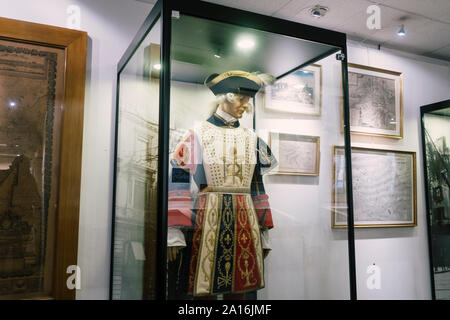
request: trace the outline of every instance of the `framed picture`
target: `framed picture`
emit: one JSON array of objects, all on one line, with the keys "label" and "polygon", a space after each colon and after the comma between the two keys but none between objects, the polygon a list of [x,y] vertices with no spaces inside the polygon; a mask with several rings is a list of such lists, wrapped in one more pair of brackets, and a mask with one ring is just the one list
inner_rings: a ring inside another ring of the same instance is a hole
[{"label": "framed picture", "polygon": [[[354,64],[348,64],[348,71],[349,104],[350,116],[350,129],[352,134],[357,134],[401,139],[403,135],[403,110],[402,73]],[[343,120],[341,123],[343,129]]]},{"label": "framed picture", "polygon": [[0,257],[0,299],[75,299],[75,290],[69,287],[68,266],[77,266],[78,230],[79,223],[83,121],[87,36],[85,32],[10,19],[0,18],[0,141]]},{"label": "framed picture", "polygon": [[311,136],[292,134],[274,132],[270,132],[269,137],[269,147],[278,161],[278,166],[270,173],[275,174],[302,175],[315,176],[319,175],[320,140],[320,137],[316,136]]},{"label": "framed picture", "polygon": [[[355,227],[409,227],[417,225],[416,200],[416,152],[397,151],[352,147],[352,174],[354,221]],[[332,228],[343,228],[347,226],[346,190],[345,155],[344,147],[334,147],[333,148],[332,199]]]},{"label": "framed picture", "polygon": [[320,65],[314,64],[293,72],[279,79],[271,86],[265,88],[264,104],[266,109],[281,112],[285,112],[294,113],[317,116],[321,116],[322,84],[322,71]]}]

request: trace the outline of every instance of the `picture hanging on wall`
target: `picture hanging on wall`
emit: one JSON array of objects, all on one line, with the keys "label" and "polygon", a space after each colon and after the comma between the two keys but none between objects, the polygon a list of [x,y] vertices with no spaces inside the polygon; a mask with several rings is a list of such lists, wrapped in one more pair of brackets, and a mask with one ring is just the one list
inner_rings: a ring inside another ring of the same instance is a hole
[{"label": "picture hanging on wall", "polygon": [[[354,64],[348,64],[348,78],[349,98],[350,120],[350,129],[352,134],[378,136],[401,139],[403,135],[403,109],[402,74],[398,72],[375,68]],[[341,123],[343,129],[343,121]]]},{"label": "picture hanging on wall", "polygon": [[[408,227],[417,226],[416,205],[416,157],[415,152],[384,150],[352,147],[352,176],[354,221],[355,227]],[[335,147],[333,148],[332,199],[332,228],[345,228],[347,224],[345,157],[345,147]]]},{"label": "picture hanging on wall", "polygon": [[271,86],[265,87],[265,108],[273,111],[293,113],[317,116],[321,116],[322,82],[322,71],[320,65],[314,64],[291,73],[279,79]]},{"label": "picture hanging on wall", "polygon": [[278,160],[278,166],[270,173],[277,174],[319,176],[320,139],[320,137],[316,136],[309,136],[274,132],[270,132],[269,139],[269,146],[274,155]]}]

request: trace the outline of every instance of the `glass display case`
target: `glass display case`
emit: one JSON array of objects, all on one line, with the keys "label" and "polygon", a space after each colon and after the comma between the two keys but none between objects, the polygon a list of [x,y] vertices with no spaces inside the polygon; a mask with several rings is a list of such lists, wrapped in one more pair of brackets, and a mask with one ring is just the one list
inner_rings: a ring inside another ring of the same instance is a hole
[{"label": "glass display case", "polygon": [[448,143],[450,140],[450,100],[445,101],[421,107],[422,143],[425,184],[425,195],[427,210],[428,235],[430,259],[430,267],[432,294],[433,299],[444,300],[450,300],[450,226],[450,151]]},{"label": "glass display case", "polygon": [[[346,51],[346,38],[344,34],[204,2],[158,1],[118,65],[116,146],[111,263],[111,299],[350,299],[356,296],[352,199]],[[348,227],[334,228],[335,219]]]}]

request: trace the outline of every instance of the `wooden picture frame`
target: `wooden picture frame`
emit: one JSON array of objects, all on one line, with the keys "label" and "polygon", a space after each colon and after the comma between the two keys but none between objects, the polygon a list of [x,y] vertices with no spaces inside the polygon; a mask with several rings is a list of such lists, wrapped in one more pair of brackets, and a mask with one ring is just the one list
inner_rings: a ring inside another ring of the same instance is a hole
[{"label": "wooden picture frame", "polygon": [[65,66],[64,73],[63,92],[61,100],[61,109],[61,118],[59,160],[58,172],[57,205],[55,215],[54,250],[52,280],[52,287],[50,295],[36,297],[32,299],[75,299],[75,289],[69,289],[67,285],[68,277],[74,274],[67,273],[68,267],[77,265],[81,174],[84,98],[86,66],[87,32],[80,31],[45,25],[4,18],[0,18],[0,40],[14,41],[18,46],[22,44],[30,44],[47,48],[58,48],[64,50],[64,62]]},{"label": "wooden picture frame", "polygon": [[[417,227],[417,195],[416,156],[415,152],[352,147],[352,171],[354,223],[355,228],[396,227]],[[345,151],[344,147],[333,146],[332,155],[332,217],[331,222],[332,228],[347,228],[347,217],[345,171]]]},{"label": "wooden picture frame", "polygon": [[[356,64],[348,63],[348,75],[350,125],[351,134],[371,136],[399,139],[403,138],[403,84],[402,73],[393,71]],[[341,132],[343,132],[343,118],[341,115]]]},{"label": "wooden picture frame", "polygon": [[266,87],[263,96],[265,109],[272,111],[292,113],[315,116],[321,116],[322,92],[322,69],[321,65],[315,64],[311,65],[295,71],[277,80],[274,85]]},{"label": "wooden picture frame", "polygon": [[277,166],[269,174],[295,175],[314,176],[319,176],[320,162],[320,137],[294,134],[282,133],[271,131],[269,134],[268,144],[271,150],[278,162]]}]

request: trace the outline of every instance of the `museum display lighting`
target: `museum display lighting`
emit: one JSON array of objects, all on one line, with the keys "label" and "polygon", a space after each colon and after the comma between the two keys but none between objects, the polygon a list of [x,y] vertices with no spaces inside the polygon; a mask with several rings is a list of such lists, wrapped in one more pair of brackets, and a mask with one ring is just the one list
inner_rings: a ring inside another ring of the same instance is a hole
[{"label": "museum display lighting", "polygon": [[237,43],[237,47],[243,50],[250,50],[254,48],[255,46],[255,41],[251,38],[247,36],[246,36],[238,39],[236,45]]},{"label": "museum display lighting", "polygon": [[318,4],[317,5],[310,9],[310,14],[315,18],[319,18],[324,17],[329,10],[329,8]]},{"label": "museum display lighting", "polygon": [[400,36],[405,36],[406,34],[406,32],[404,28],[404,25],[401,25],[399,30],[397,31],[397,35]]}]

